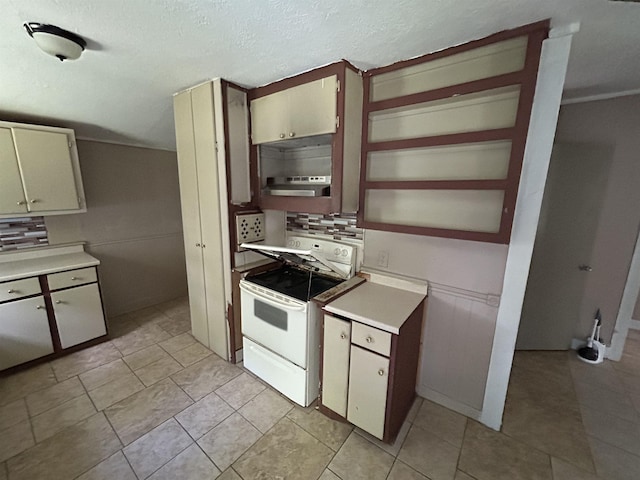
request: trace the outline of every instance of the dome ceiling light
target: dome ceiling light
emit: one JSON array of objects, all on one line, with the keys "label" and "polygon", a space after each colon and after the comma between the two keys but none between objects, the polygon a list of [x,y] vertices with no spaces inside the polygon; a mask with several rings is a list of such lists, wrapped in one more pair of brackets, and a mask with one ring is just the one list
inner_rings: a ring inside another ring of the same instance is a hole
[{"label": "dome ceiling light", "polygon": [[40,49],[49,54],[56,57],[62,61],[67,60],[74,60],[79,58],[86,45],[86,41],[81,37],[73,33],[53,25],[28,22],[23,25],[29,35],[33,38]]}]

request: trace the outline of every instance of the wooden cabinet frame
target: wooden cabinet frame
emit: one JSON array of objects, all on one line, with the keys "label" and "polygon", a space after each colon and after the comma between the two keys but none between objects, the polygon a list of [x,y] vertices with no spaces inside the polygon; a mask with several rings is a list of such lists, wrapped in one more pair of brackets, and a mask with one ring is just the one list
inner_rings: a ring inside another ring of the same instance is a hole
[{"label": "wooden cabinet frame", "polygon": [[[9,368],[0,372],[0,377],[28,368],[34,365],[60,357],[103,342],[109,339],[109,328],[105,313],[103,296],[100,281],[93,280],[75,285],[57,289],[51,289],[47,279],[48,275],[66,272],[72,272],[79,269],[68,269],[40,275],[32,277],[38,279],[40,286],[40,292],[32,295],[25,296],[15,301],[42,296],[48,320],[48,324],[51,336],[53,347],[53,353],[47,355]],[[66,348],[62,346],[52,298],[52,293],[68,291],[79,287],[96,284],[98,289],[102,314],[105,324],[106,334]],[[98,266],[83,268],[95,268],[97,278],[99,278]]]},{"label": "wooden cabinet frame", "polygon": [[343,60],[326,66],[250,90],[248,99],[252,100],[303,84],[331,76],[336,74],[340,89],[337,96],[337,116],[340,120],[332,140],[331,195],[324,197],[308,197],[262,196],[258,167],[258,145],[251,145],[251,158],[252,190],[258,204],[264,209],[330,214],[342,212],[343,168],[343,158],[345,147],[345,115],[346,107],[345,96],[346,74],[347,69],[357,73],[361,72],[347,61]]},{"label": "wooden cabinet frame", "polygon": [[[364,75],[364,104],[363,113],[358,226],[378,230],[507,244],[509,243],[531,111],[535,89],[542,43],[548,36],[549,24],[547,20],[511,30],[498,33],[482,39],[424,56],[368,71]],[[503,128],[389,141],[369,142],[369,117],[372,112],[437,100],[446,99],[459,95],[515,85],[520,87],[515,126],[508,128]],[[373,222],[365,220],[365,192],[377,189],[416,190],[502,190],[504,194],[499,231],[494,233]],[[367,181],[367,159],[370,152],[426,147],[455,145],[508,139],[512,144],[506,180],[459,180]],[[526,35],[528,38],[524,68],[514,72],[399,97],[376,101],[370,101],[372,77],[381,74],[434,60],[501,41]]]}]

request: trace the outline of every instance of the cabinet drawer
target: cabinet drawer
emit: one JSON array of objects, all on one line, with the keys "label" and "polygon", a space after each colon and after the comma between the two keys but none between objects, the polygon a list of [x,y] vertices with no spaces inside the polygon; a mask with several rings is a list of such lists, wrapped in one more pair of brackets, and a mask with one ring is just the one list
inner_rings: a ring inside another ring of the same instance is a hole
[{"label": "cabinet drawer", "polygon": [[363,347],[367,349],[386,356],[390,356],[391,340],[391,334],[378,329],[355,322],[353,322],[352,329],[352,343]]},{"label": "cabinet drawer", "polygon": [[2,302],[19,299],[28,296],[41,293],[40,283],[38,277],[33,277],[24,279],[6,282],[0,284],[0,302]]},{"label": "cabinet drawer", "polygon": [[49,288],[51,291],[60,289],[70,287],[96,282],[97,278],[96,269],[93,267],[74,270],[53,274],[47,276]]}]

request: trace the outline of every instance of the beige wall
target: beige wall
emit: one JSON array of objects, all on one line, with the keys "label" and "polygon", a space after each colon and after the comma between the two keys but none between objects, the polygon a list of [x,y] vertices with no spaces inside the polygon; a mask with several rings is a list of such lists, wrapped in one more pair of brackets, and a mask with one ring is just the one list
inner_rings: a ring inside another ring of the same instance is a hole
[{"label": "beige wall", "polygon": [[79,140],[78,147],[88,211],[84,214],[46,217],[50,243],[55,244],[79,241],[87,241],[86,250],[102,261],[100,270],[105,306],[109,317],[185,295],[187,291],[176,153],[172,152]]},{"label": "beige wall", "polygon": [[637,132],[640,119],[640,95],[569,105],[562,107],[556,138],[560,142],[583,142],[596,143],[613,148],[612,164],[596,231],[591,263],[593,270],[586,283],[579,322],[575,329],[574,337],[581,338],[588,334],[597,308],[601,309],[603,320],[602,336],[608,344],[611,338],[637,237],[640,221],[640,165],[638,157],[640,150],[640,137]]}]

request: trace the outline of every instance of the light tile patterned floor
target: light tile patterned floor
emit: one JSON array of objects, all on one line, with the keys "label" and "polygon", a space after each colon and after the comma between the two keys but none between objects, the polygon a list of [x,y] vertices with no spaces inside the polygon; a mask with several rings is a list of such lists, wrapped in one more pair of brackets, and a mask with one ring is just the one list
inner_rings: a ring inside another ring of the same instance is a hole
[{"label": "light tile patterned floor", "polygon": [[344,480],[539,480],[640,479],[640,332],[631,332],[623,361],[595,366],[580,362],[567,352],[518,352],[515,357],[502,431],[498,433],[428,400],[418,398],[394,445],[385,445],[359,429],[329,419],[312,408],[300,408],[240,367],[223,361],[191,337],[187,300],[181,299],[111,319],[112,341],[0,379],[0,480],[36,479],[186,479],[255,480],[259,479]]}]

